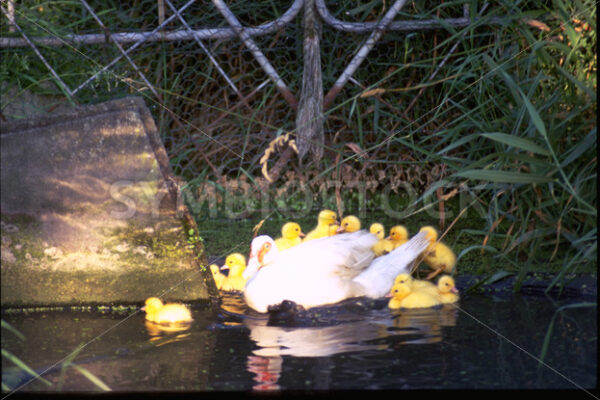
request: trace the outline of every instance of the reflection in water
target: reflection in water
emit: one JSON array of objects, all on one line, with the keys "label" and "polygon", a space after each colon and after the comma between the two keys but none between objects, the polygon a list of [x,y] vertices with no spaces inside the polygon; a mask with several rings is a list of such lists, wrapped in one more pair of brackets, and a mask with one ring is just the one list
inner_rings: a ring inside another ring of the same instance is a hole
[{"label": "reflection in water", "polygon": [[[3,313],[2,317],[25,337],[26,341],[2,328],[2,347],[17,357],[54,385],[49,387],[4,357],[2,361],[2,384],[13,389],[29,381],[22,391],[93,391],[98,389],[73,366],[61,369],[61,361],[84,343],[89,344],[70,361],[88,370],[115,391],[157,391],[189,390],[193,391],[300,390],[487,389],[558,389],[592,388],[597,386],[597,312],[595,307],[560,308],[575,303],[573,299],[553,301],[535,296],[505,296],[468,294],[461,298],[459,308],[452,306],[421,310],[388,310],[386,300],[355,299],[332,306],[268,317],[247,309],[240,295],[223,297],[223,307],[218,313],[200,304],[191,307],[194,320],[189,329],[175,330],[169,327],[146,324],[141,312],[131,315],[85,311]],[[549,342],[543,365],[536,360],[548,338]]]},{"label": "reflection in water", "polygon": [[174,333],[187,331],[191,327],[191,323],[171,324],[162,324],[151,322],[145,319],[145,324],[148,334],[152,337],[148,340],[156,346],[161,346],[165,344],[179,341],[184,339],[190,335],[189,333],[184,333],[173,335]]},{"label": "reflection in water", "polygon": [[249,355],[247,362],[247,370],[255,375],[252,379],[259,384],[253,386],[254,390],[262,391],[273,390],[279,390],[280,387],[277,382],[281,374],[283,359],[280,357],[264,357],[252,355]]},{"label": "reflection in water", "polygon": [[[390,346],[390,342],[382,339],[394,336],[405,344],[433,343],[442,341],[442,327],[456,325],[457,309],[451,305],[426,309],[390,310],[385,307],[378,310],[371,318],[365,319],[360,315],[365,309],[349,310],[339,306],[307,310],[295,321],[294,326],[277,326],[270,321],[269,316],[253,314],[242,317],[243,324],[250,330],[250,339],[258,346],[247,358],[247,370],[255,375],[253,379],[259,384],[254,386],[254,390],[279,390],[278,380],[282,370],[283,356],[306,357],[325,357],[346,352],[376,351],[387,350]],[[237,302],[230,298],[225,303],[224,310],[242,316],[246,309],[236,308]]]},{"label": "reflection in water", "polygon": [[440,307],[418,309],[404,309],[390,310],[392,317],[392,329],[397,331],[393,334],[402,335],[411,335],[403,342],[412,344],[423,343],[434,343],[442,341],[442,327],[456,326],[457,313],[458,309],[452,304],[446,304]]}]

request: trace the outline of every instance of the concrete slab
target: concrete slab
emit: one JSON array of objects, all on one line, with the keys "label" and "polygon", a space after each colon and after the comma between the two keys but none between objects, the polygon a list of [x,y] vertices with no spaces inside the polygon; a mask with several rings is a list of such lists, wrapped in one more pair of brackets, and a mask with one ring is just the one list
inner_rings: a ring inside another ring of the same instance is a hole
[{"label": "concrete slab", "polygon": [[2,234],[1,291],[1,307],[72,304],[138,303],[153,294],[168,300],[191,300],[216,298],[217,293],[210,272],[205,269],[206,261],[195,223],[178,195],[178,187],[169,165],[168,158],[151,115],[141,98],[133,97],[91,106],[83,106],[64,111],[59,115],[15,121],[2,121],[0,128],[1,160],[1,230]]}]

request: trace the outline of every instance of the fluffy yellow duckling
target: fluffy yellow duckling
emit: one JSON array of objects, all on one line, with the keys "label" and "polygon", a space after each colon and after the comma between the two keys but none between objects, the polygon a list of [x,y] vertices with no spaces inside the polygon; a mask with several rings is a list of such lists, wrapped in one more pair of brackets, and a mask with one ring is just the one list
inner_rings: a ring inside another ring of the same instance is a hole
[{"label": "fluffy yellow duckling", "polygon": [[146,312],[146,320],[156,323],[162,324],[185,323],[192,321],[191,312],[184,304],[171,303],[165,304],[157,297],[150,297],[145,302],[145,306],[141,309]]},{"label": "fluffy yellow duckling", "polygon": [[281,231],[282,237],[275,239],[275,243],[279,251],[281,251],[292,247],[302,242],[302,238],[306,235],[303,233],[299,224],[294,222],[286,222],[282,227]]},{"label": "fluffy yellow duckling", "polygon": [[317,226],[305,236],[304,241],[308,241],[310,240],[329,236],[330,232],[329,226],[333,224],[337,224],[337,217],[335,212],[331,210],[322,210],[318,216]]},{"label": "fluffy yellow duckling", "polygon": [[398,275],[395,279],[394,284],[403,283],[409,282],[412,286],[412,290],[424,290],[429,291],[433,294],[437,293],[437,287],[432,282],[424,280],[420,280],[414,279],[410,274],[404,273]]},{"label": "fluffy yellow duckling", "polygon": [[459,298],[459,292],[455,285],[454,279],[451,276],[445,275],[438,280],[437,288],[439,300],[445,304],[458,302]]},{"label": "fluffy yellow duckling", "polygon": [[399,274],[395,279],[394,284],[410,282],[414,291],[424,291],[437,298],[442,303],[453,303],[459,300],[458,290],[455,286],[454,280],[451,276],[445,275],[441,277],[436,285],[429,281],[425,280],[417,280],[408,274]]},{"label": "fluffy yellow duckling", "polygon": [[369,228],[369,232],[376,235],[379,240],[383,240],[385,237],[385,229],[382,223],[372,223]]},{"label": "fluffy yellow duckling", "polygon": [[246,267],[246,259],[241,253],[232,253],[226,257],[225,263],[220,270],[229,269],[229,273],[222,283],[222,291],[243,291],[246,284],[246,279],[243,278],[243,273]]},{"label": "fluffy yellow duckling", "polygon": [[211,264],[209,267],[211,271],[216,286],[218,290],[222,289],[223,284],[224,280],[228,277],[226,275],[221,273],[220,270],[219,266],[215,264]]},{"label": "fluffy yellow duckling", "polygon": [[355,215],[350,215],[345,217],[341,220],[340,225],[336,232],[337,233],[350,233],[355,232],[361,229],[361,222]]},{"label": "fluffy yellow duckling", "polygon": [[392,297],[388,304],[388,308],[427,308],[436,306],[442,303],[435,297],[426,291],[414,289],[411,281],[405,281],[394,284],[390,292]]},{"label": "fluffy yellow duckling", "polygon": [[390,234],[387,239],[388,239],[393,243],[394,249],[400,246],[405,243],[409,240],[409,233],[406,227],[402,225],[395,225],[390,230]]},{"label": "fluffy yellow duckling", "polygon": [[384,226],[380,223],[372,223],[369,229],[370,233],[375,234],[379,240],[372,248],[376,256],[380,256],[388,253],[393,250],[393,243],[389,239],[385,238],[385,230]]},{"label": "fluffy yellow duckling", "polygon": [[453,271],[456,263],[456,257],[453,251],[448,246],[443,243],[438,241],[438,234],[436,229],[430,226],[421,228],[420,232],[425,232],[430,242],[430,244],[424,253],[424,263],[434,270],[427,277],[427,279],[431,279],[440,273],[443,272],[449,273]]}]

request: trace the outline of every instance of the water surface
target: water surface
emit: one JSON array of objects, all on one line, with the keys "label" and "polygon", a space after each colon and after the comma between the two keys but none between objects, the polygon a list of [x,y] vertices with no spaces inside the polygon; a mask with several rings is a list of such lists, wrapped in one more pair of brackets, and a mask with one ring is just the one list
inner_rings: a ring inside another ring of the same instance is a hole
[{"label": "water surface", "polygon": [[24,341],[3,328],[2,347],[18,357],[51,382],[52,387],[34,379],[3,357],[2,366],[2,383],[22,391],[98,391],[98,387],[73,367],[61,368],[61,362],[81,344],[86,344],[72,361],[92,373],[114,391],[202,391],[400,389],[590,389],[596,387],[597,361],[597,311],[595,307],[567,308],[557,314],[552,325],[548,349],[542,364],[539,359],[548,329],[558,308],[576,300],[556,300],[538,296],[466,294],[458,305],[424,310],[389,310],[385,299],[377,300],[355,299],[333,306],[315,309],[299,314],[284,314],[275,319],[247,310],[240,296],[229,295],[224,298],[222,307],[217,313],[200,304],[192,304],[194,321],[190,328],[179,331],[165,331],[145,322],[143,312],[110,313],[61,311],[25,313],[3,313],[2,317],[24,335]]}]

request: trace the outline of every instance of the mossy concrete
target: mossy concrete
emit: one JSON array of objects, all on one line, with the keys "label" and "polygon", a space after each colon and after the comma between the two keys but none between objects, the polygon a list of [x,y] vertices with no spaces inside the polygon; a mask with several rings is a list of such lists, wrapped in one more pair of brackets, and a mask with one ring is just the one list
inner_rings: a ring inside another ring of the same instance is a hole
[{"label": "mossy concrete", "polygon": [[216,289],[206,265],[204,250],[194,221],[180,198],[178,187],[152,117],[141,98],[127,98],[97,105],[74,108],[52,116],[2,123],[0,132],[1,148],[1,229],[2,233],[1,296],[2,307],[100,303],[139,303],[149,296],[158,296],[168,300],[203,300],[216,296]]}]

